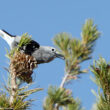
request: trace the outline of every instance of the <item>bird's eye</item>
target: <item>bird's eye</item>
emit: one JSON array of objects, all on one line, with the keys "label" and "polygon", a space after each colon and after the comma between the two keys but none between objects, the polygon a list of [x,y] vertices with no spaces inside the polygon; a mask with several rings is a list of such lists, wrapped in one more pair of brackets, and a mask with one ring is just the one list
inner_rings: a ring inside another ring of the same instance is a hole
[{"label": "bird's eye", "polygon": [[52,49],[53,52],[55,49]]}]

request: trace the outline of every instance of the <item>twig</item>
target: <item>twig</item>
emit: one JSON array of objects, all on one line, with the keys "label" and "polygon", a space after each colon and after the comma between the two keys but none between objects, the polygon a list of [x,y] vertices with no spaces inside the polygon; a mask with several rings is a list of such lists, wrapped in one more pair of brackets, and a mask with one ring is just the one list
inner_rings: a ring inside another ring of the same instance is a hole
[{"label": "twig", "polygon": [[60,85],[60,88],[63,88],[66,81],[69,74],[67,73],[66,72],[65,76],[64,76],[62,81]]},{"label": "twig", "polygon": [[[66,76],[64,76],[62,81],[60,85],[60,88],[63,88],[67,79],[68,75],[69,77],[69,72],[64,75]],[[55,110],[59,110],[59,105],[57,104],[55,104]]]},{"label": "twig", "polygon": [[67,70],[69,71],[66,71],[65,76],[64,76],[62,81],[60,85],[60,88],[63,88],[67,79],[69,75],[71,70]]}]

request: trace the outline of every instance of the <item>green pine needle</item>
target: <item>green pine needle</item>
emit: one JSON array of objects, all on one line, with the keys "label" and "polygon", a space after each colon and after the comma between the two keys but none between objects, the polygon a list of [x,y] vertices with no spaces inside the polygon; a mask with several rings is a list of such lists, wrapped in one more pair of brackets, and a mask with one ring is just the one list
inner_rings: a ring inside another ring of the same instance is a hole
[{"label": "green pine needle", "polygon": [[[29,87],[33,85],[32,84],[28,85],[18,89],[16,92],[16,97],[15,95],[14,100],[12,104],[10,106],[10,100],[9,102],[11,90],[9,87],[5,86],[4,85],[5,91],[1,91],[3,90],[1,88],[0,95],[0,109],[4,110],[7,109],[21,110],[25,110],[29,109],[33,101],[36,101],[33,99],[27,99],[25,98],[30,97],[30,95],[39,91],[44,90],[42,88],[38,88],[30,89],[29,91]],[[7,93],[9,94],[6,94]]]},{"label": "green pine needle", "polygon": [[15,52],[19,51],[19,50],[21,47],[26,45],[30,43],[31,39],[32,36],[28,35],[28,33],[24,33],[21,37],[21,39],[18,45],[16,46],[18,47],[16,47],[9,52],[6,48],[7,55],[6,53],[6,57],[10,58],[8,59],[12,58]]},{"label": "green pine needle", "polygon": [[94,75],[95,76],[94,81],[99,87],[100,88],[101,88],[101,91],[99,88],[99,92],[98,92],[99,94],[96,107],[97,107],[97,110],[110,110],[110,64],[106,62],[104,58],[100,57],[98,61],[94,61],[93,65],[91,65],[91,70]]},{"label": "green pine needle", "polygon": [[88,19],[83,26],[81,34],[82,39],[81,40],[74,38],[72,38],[70,34],[64,32],[59,34],[55,36],[53,40],[54,40],[54,44],[58,47],[60,52],[64,55],[65,59],[66,67],[65,66],[66,70],[66,73],[69,74],[77,75],[81,74],[82,70],[80,70],[80,64],[84,61],[91,59],[92,57],[93,48],[95,45],[96,40],[99,38],[100,34],[100,33],[97,28],[97,25],[94,25],[93,21],[92,19]]}]

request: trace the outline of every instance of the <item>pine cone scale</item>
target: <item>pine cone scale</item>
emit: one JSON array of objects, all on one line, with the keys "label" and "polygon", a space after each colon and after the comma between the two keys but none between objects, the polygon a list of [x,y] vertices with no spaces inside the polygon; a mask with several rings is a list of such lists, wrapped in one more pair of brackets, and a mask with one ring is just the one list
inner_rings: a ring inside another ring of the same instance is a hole
[{"label": "pine cone scale", "polygon": [[28,83],[32,82],[32,76],[31,76],[33,72],[33,69],[37,67],[37,62],[35,58],[29,55],[22,53],[18,52],[17,51],[11,59],[10,68],[11,72],[9,73],[13,73],[16,74],[17,77]]}]

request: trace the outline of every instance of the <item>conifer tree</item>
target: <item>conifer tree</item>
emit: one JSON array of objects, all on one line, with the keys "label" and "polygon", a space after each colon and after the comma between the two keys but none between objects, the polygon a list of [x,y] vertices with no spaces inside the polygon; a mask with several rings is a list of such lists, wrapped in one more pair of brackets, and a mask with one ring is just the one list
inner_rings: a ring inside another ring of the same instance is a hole
[{"label": "conifer tree", "polygon": [[[96,40],[100,37],[100,33],[97,28],[97,25],[94,25],[93,20],[89,19],[90,20],[86,20],[85,24],[83,25],[81,35],[81,39],[74,38],[69,34],[64,32],[59,34],[55,36],[53,40],[55,45],[57,46],[59,52],[63,54],[65,58],[65,71],[64,76],[59,87],[57,86],[53,86],[51,85],[48,89],[48,95],[45,97],[43,105],[43,109],[46,110],[62,110],[60,109],[67,110],[83,110],[83,109],[79,100],[74,98],[71,94],[75,92],[67,88],[69,82],[73,80],[78,79],[78,75],[88,72],[86,67],[83,71],[81,68],[81,63],[92,58],[92,54]],[[0,94],[0,108],[3,110],[7,109],[18,110],[25,110],[30,108],[31,109],[32,108],[31,103],[34,99],[29,100],[25,98],[30,97],[31,96],[29,95],[38,91],[42,90],[42,88],[36,88],[29,90],[26,89],[32,84],[33,80],[32,76],[33,72],[33,69],[37,67],[37,63],[34,57],[25,54],[20,52],[20,47],[22,47],[22,45],[26,45],[31,41],[31,37],[27,34],[23,34],[20,42],[18,45],[18,47],[12,50],[7,55],[10,60],[9,70],[8,68],[9,75],[8,80],[9,78],[9,82],[8,84],[3,87],[5,87],[5,91],[1,89]],[[108,84],[105,79],[108,76],[104,75],[101,80],[100,85],[102,88],[104,91],[104,95],[101,95],[100,100],[97,105],[98,107],[100,101],[105,101],[105,100],[109,101],[109,85],[103,86],[101,86],[101,84]],[[107,63],[100,62],[102,63],[99,65],[103,65],[100,69],[100,67],[90,66],[92,67],[92,71],[99,75],[97,79],[99,78],[102,73],[101,69],[106,72],[105,73],[109,74],[109,69],[108,70],[104,69],[106,67],[102,67]],[[28,86],[20,86],[26,82]],[[106,68],[109,68],[109,66],[108,64]],[[103,109],[96,109],[99,110],[103,110]],[[109,81],[109,78],[106,80]],[[109,109],[105,109],[104,110],[108,110]],[[8,95],[7,92],[5,92],[8,91]]]}]

